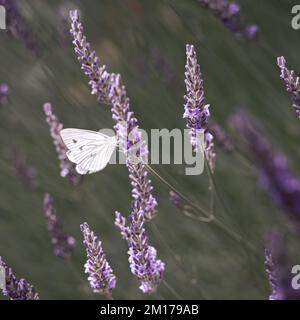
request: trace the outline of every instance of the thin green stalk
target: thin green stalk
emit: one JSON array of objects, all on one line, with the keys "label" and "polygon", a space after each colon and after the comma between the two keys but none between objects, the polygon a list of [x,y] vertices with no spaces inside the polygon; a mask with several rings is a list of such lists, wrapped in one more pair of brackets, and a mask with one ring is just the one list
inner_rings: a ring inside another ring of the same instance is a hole
[{"label": "thin green stalk", "polygon": [[[221,221],[217,218],[215,217],[211,219],[211,223],[213,224],[235,241],[244,246],[248,249],[252,251],[255,255],[259,256],[259,252],[257,250],[254,245],[253,245],[247,241],[240,235],[235,232],[228,227]],[[190,204],[191,207],[198,211],[206,217],[204,218],[211,218],[211,214],[209,212],[193,202],[187,197],[180,192],[173,186],[162,177],[151,167],[147,164],[145,164],[145,166],[151,174],[155,177],[161,182],[166,185],[173,191],[177,193],[179,197],[183,199],[185,201]]]}]

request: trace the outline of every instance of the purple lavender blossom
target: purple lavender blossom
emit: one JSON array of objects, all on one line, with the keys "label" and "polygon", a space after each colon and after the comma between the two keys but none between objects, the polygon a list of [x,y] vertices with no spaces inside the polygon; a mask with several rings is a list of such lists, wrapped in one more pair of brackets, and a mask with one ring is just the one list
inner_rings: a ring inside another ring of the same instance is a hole
[{"label": "purple lavender blossom", "polygon": [[[141,142],[142,137],[137,125],[137,120],[129,108],[129,98],[127,97],[125,88],[121,82],[121,77],[118,75],[111,75],[111,84],[109,97],[113,105],[112,110],[113,118],[116,123],[115,128],[118,138],[120,147],[124,154],[128,156],[126,163],[129,173],[129,177],[131,181],[132,191],[132,211],[143,211],[146,219],[150,220],[155,216],[157,203],[152,194],[153,188],[144,165],[141,161],[136,162],[131,159],[133,149],[136,157],[143,158],[147,156],[148,152],[147,146]],[[138,147],[134,150],[136,145]]]},{"label": "purple lavender blossom", "polygon": [[64,233],[62,225],[59,220],[57,214],[56,210],[54,206],[53,199],[47,192],[44,195],[43,207],[45,216],[47,222],[48,230],[50,235],[53,248],[54,255],[66,259],[70,258],[75,245],[75,240],[72,236],[68,236]]},{"label": "purple lavender blossom", "polygon": [[174,205],[180,210],[183,210],[184,209],[184,205],[182,200],[176,192],[172,191],[170,191],[169,194],[169,198],[170,200],[173,204]]},{"label": "purple lavender blossom", "polygon": [[118,212],[116,212],[116,216],[115,225],[119,228],[124,239],[127,241],[128,245],[129,262],[132,273],[136,276],[140,283],[140,288],[143,293],[154,293],[161,281],[162,281],[165,265],[161,260],[157,259],[157,252],[155,248],[149,245],[149,240],[144,227],[145,219],[143,211],[134,211],[129,218],[129,224],[126,226],[127,220]]},{"label": "purple lavender blossom", "polygon": [[25,279],[22,279],[18,280],[14,274],[11,268],[7,266],[2,257],[0,255],[0,267],[4,268],[5,272],[5,286],[2,291],[3,291],[4,296],[8,297],[12,300],[39,300],[39,296],[36,292],[33,286],[28,283]]},{"label": "purple lavender blossom", "polygon": [[15,171],[15,173],[18,178],[23,185],[31,190],[34,190],[37,186],[37,174],[36,170],[28,165],[24,154],[22,154],[15,148],[13,148],[12,153],[12,161]]},{"label": "purple lavender blossom", "polygon": [[295,73],[293,70],[289,70],[286,65],[286,61],[284,57],[282,56],[277,58],[277,64],[281,71],[280,77],[285,83],[287,92],[289,92],[291,96],[292,104],[292,106],[295,110],[299,118],[300,118],[300,82],[299,78]]},{"label": "purple lavender blossom", "polygon": [[125,226],[126,220],[117,212],[116,224],[120,229],[123,236],[128,242],[129,250],[129,260],[132,272],[141,282],[141,290],[144,292],[153,292],[161,281],[164,268],[164,264],[159,260],[156,259],[156,250],[152,247],[148,245],[148,240],[143,227],[145,221],[149,221],[155,216],[157,203],[152,194],[153,188],[144,164],[142,160],[148,155],[148,151],[147,146],[143,143],[140,131],[137,124],[137,120],[130,108],[130,102],[127,96],[125,87],[122,83],[120,75],[110,74],[107,72],[105,66],[101,66],[98,58],[83,34],[83,28],[79,18],[78,11],[71,11],[70,16],[72,20],[72,26],[71,33],[74,39],[75,51],[81,64],[81,68],[89,78],[92,89],[92,94],[96,95],[99,102],[105,102],[112,105],[112,115],[113,119],[116,123],[115,128],[118,139],[119,147],[126,156],[126,163],[129,173],[132,189],[132,212],[129,218],[130,222],[128,227]]},{"label": "purple lavender blossom", "polygon": [[214,150],[213,136],[211,134],[208,130],[208,120],[210,116],[209,105],[205,103],[203,81],[199,64],[197,62],[197,56],[193,45],[186,45],[186,52],[187,60],[185,68],[185,73],[186,95],[184,96],[185,102],[184,107],[185,111],[183,116],[186,120],[187,128],[191,129],[191,143],[195,151],[199,151],[199,134],[204,132],[205,154],[211,169],[214,173],[216,156]]},{"label": "purple lavender blossom", "polygon": [[274,230],[272,232],[268,233],[266,237],[265,260],[265,266],[269,281],[270,285],[271,293],[269,300],[283,300],[283,291],[280,285],[280,275],[283,271],[279,269],[282,267],[282,263],[285,259],[283,256],[282,240],[281,234]]},{"label": "purple lavender blossom", "polygon": [[101,66],[100,61],[95,52],[91,50],[91,45],[87,42],[86,37],[83,32],[83,27],[80,21],[78,10],[74,10],[70,12],[70,17],[72,21],[71,30],[71,34],[73,38],[73,43],[75,48],[75,52],[81,64],[81,68],[85,74],[90,79],[89,83],[91,87],[91,93],[96,96],[99,102],[108,103],[108,98],[110,79],[110,74],[106,70],[106,66]]},{"label": "purple lavender blossom", "polygon": [[66,155],[67,151],[67,148],[64,143],[60,135],[60,131],[64,128],[63,127],[62,123],[60,123],[58,118],[54,112],[53,108],[51,103],[45,103],[43,107],[46,116],[46,120],[49,126],[50,130],[50,134],[53,140],[53,143],[56,149],[57,154],[60,165],[60,177],[67,177],[69,181],[73,185],[78,185],[82,180],[81,176],[77,174],[75,169],[75,165],[69,161]]},{"label": "purple lavender blossom", "polygon": [[225,26],[225,27],[238,36],[244,38],[248,40],[252,40],[256,38],[258,33],[258,25],[246,25],[242,20],[240,13],[240,7],[237,3],[226,0],[198,0],[198,1],[202,7],[206,8],[212,12]]},{"label": "purple lavender blossom", "polygon": [[267,233],[266,237],[265,260],[266,273],[267,273],[270,285],[271,293],[268,300],[299,300],[300,298],[299,290],[293,289],[291,285],[292,281],[292,276],[290,270],[290,266],[287,260],[287,257],[285,252],[283,235],[277,230],[272,230]]},{"label": "purple lavender blossom", "polygon": [[85,273],[89,274],[88,280],[94,292],[99,293],[106,296],[106,297],[111,299],[112,291],[116,286],[117,279],[114,274],[112,269],[108,263],[104,252],[103,250],[101,241],[95,236],[93,231],[92,231],[87,223],[83,223],[80,227],[84,237],[84,241],[83,242],[86,248],[87,256],[87,261],[85,265]]},{"label": "purple lavender blossom", "polygon": [[0,0],[0,5],[4,6],[6,10],[6,14],[7,28],[10,34],[17,39],[21,40],[24,44],[26,48],[30,50],[35,56],[39,56],[40,53],[35,38],[32,33],[28,28],[24,19],[21,15],[19,11],[15,0]]},{"label": "purple lavender blossom", "polygon": [[231,139],[222,127],[216,123],[214,123],[208,126],[210,132],[214,138],[215,143],[226,153],[232,153],[234,150],[235,149],[233,141]]},{"label": "purple lavender blossom", "polygon": [[79,18],[79,12],[77,10],[69,12],[72,20],[72,26],[71,33],[74,39],[75,51],[81,64],[81,68],[90,80],[90,84],[92,89],[91,93],[96,95],[99,102],[105,102],[112,105],[112,115],[113,119],[116,123],[115,128],[118,138],[120,148],[127,157],[127,166],[132,186],[132,210],[143,210],[146,219],[149,220],[155,216],[157,203],[152,194],[153,188],[144,165],[141,161],[135,162],[129,155],[135,153],[136,158],[143,159],[147,157],[148,151],[147,147],[142,141],[141,134],[138,128],[137,120],[130,108],[130,102],[127,96],[125,87],[123,86],[120,75],[110,74],[106,71],[106,67],[100,65],[100,61],[95,52],[91,50],[91,47],[83,33],[83,28]]},{"label": "purple lavender blossom", "polygon": [[231,124],[240,138],[244,140],[250,155],[253,159],[258,167],[260,184],[265,188],[269,190],[277,204],[281,207],[286,210],[299,222],[300,220],[300,179],[295,176],[290,170],[286,156],[281,153],[275,152],[269,142],[257,128],[253,119],[245,112],[239,112],[232,116],[230,120]]},{"label": "purple lavender blossom", "polygon": [[0,85],[0,105],[3,105],[7,100],[9,92],[9,88],[7,84],[3,83],[1,84]]}]

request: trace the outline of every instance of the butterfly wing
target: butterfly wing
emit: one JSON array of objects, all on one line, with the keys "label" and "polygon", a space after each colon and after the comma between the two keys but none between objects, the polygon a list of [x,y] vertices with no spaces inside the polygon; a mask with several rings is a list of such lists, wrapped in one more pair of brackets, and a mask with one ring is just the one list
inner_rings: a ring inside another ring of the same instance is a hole
[{"label": "butterfly wing", "polygon": [[90,174],[101,170],[105,168],[109,161],[113,152],[114,152],[116,145],[116,141],[115,137],[110,137],[103,134],[99,132],[89,130],[79,129],[63,129],[60,133],[63,141],[68,149],[66,154],[69,160],[77,165],[75,170],[80,174]]}]

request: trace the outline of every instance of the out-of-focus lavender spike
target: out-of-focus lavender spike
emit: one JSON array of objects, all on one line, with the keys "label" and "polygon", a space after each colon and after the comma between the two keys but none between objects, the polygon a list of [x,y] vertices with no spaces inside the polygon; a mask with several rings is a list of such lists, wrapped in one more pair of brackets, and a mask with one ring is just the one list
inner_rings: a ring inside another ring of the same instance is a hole
[{"label": "out-of-focus lavender spike", "polygon": [[37,185],[37,174],[36,170],[32,167],[29,166],[26,161],[25,155],[20,153],[16,148],[13,148],[12,153],[12,161],[15,171],[15,173],[18,178],[23,185],[31,190],[35,189]]},{"label": "out-of-focus lavender spike", "polygon": [[204,133],[204,142],[205,154],[210,166],[211,171],[214,172],[215,168],[216,155],[214,149],[213,136],[208,130],[208,122],[210,115],[209,108],[209,104],[205,104],[205,100],[203,82],[200,66],[197,62],[197,56],[193,45],[186,45],[186,54],[187,60],[185,68],[185,74],[186,94],[184,97],[185,101],[184,108],[185,111],[183,116],[186,120],[187,128],[191,129],[191,143],[195,151],[199,151],[199,142],[198,140],[199,134]]},{"label": "out-of-focus lavender spike", "polygon": [[168,85],[172,84],[173,80],[174,80],[175,76],[168,61],[165,58],[158,48],[152,48],[150,52],[150,59],[153,64],[154,67],[160,75],[163,82],[164,82]]},{"label": "out-of-focus lavender spike", "polygon": [[59,120],[54,111],[51,103],[45,103],[43,107],[46,117],[46,121],[49,126],[51,136],[57,153],[58,159],[60,163],[60,177],[67,177],[69,181],[72,185],[78,185],[82,181],[82,177],[76,173],[75,165],[69,161],[66,155],[67,149],[60,135],[60,132],[63,128],[63,124],[59,122]]},{"label": "out-of-focus lavender spike", "polygon": [[300,118],[300,81],[299,77],[295,74],[294,70],[289,70],[286,65],[286,61],[284,57],[282,56],[277,58],[277,64],[281,71],[280,77],[285,83],[287,92],[291,95],[292,105],[296,112],[299,118]]},{"label": "out-of-focus lavender spike", "polygon": [[57,31],[60,39],[59,39],[62,46],[65,51],[66,51],[70,50],[71,46],[72,39],[70,34],[69,19],[69,10],[66,5],[64,5],[59,8],[57,26]]},{"label": "out-of-focus lavender spike", "polygon": [[94,292],[99,293],[111,299],[112,291],[116,286],[117,280],[114,274],[112,269],[106,260],[106,256],[103,250],[101,241],[95,236],[93,231],[92,231],[87,223],[83,223],[80,227],[83,234],[84,240],[83,242],[85,246],[87,255],[87,261],[85,265],[85,273],[89,274],[88,280],[90,283],[90,285]]},{"label": "out-of-focus lavender spike", "polygon": [[9,87],[6,83],[2,83],[1,85],[0,83],[0,106],[4,104],[7,101],[9,92]]},{"label": "out-of-focus lavender spike", "polygon": [[0,0],[0,5],[4,6],[6,10],[6,16],[7,28],[10,34],[17,39],[21,40],[24,44],[26,48],[32,52],[36,56],[40,56],[40,51],[37,44],[36,40],[33,34],[29,29],[24,19],[21,15],[19,11],[15,0]]},{"label": "out-of-focus lavender spike", "polygon": [[222,148],[224,152],[228,153],[232,153],[234,150],[235,149],[233,141],[231,139],[222,127],[216,123],[214,123],[208,126],[210,132],[214,138],[214,142],[221,148]]},{"label": "out-of-focus lavender spike", "polygon": [[169,194],[169,198],[170,200],[173,204],[174,205],[180,210],[183,210],[184,209],[184,205],[182,200],[176,192],[172,191],[170,191]]},{"label": "out-of-focus lavender spike", "polygon": [[7,266],[2,257],[0,255],[0,267],[2,267],[5,271],[5,285],[3,289],[2,288],[3,294],[3,295],[8,297],[12,300],[39,300],[39,296],[32,285],[31,285],[24,279],[22,279],[18,280],[14,274],[11,268]]},{"label": "out-of-focus lavender spike", "polygon": [[143,293],[147,293],[149,294],[155,292],[162,280],[165,268],[165,264],[161,260],[157,259],[157,252],[155,248],[149,245],[149,240],[144,227],[145,219],[144,213],[141,211],[139,212],[135,211],[130,215],[128,227],[126,224],[126,219],[118,212],[116,212],[116,216],[115,225],[119,228],[124,239],[127,241],[128,245],[129,262],[132,274],[136,276],[140,283],[140,288]]},{"label": "out-of-focus lavender spike", "polygon": [[249,152],[249,156],[251,156],[255,162],[259,172],[259,181],[262,186],[269,190],[277,204],[290,213],[299,223],[300,219],[300,179],[295,176],[290,170],[286,156],[280,153],[274,151],[270,143],[258,129],[252,117],[247,112],[239,112],[230,117],[230,123],[237,133],[239,137],[243,140]]},{"label": "out-of-focus lavender spike", "polygon": [[48,229],[53,247],[54,256],[55,255],[65,259],[69,259],[75,246],[76,241],[72,236],[68,236],[64,233],[62,225],[59,220],[57,214],[56,210],[54,206],[53,199],[50,194],[46,193],[44,195],[43,206],[44,214],[46,218]]},{"label": "out-of-focus lavender spike", "polygon": [[300,295],[299,290],[292,289],[292,281],[291,266],[288,262],[286,251],[284,247],[284,241],[283,236],[278,230],[274,229],[269,231],[266,235],[265,240],[265,265],[270,285],[271,293],[269,297],[270,300],[300,300]]},{"label": "out-of-focus lavender spike", "polygon": [[225,26],[228,29],[233,33],[240,37],[244,38],[248,40],[252,40],[256,38],[258,34],[259,29],[257,25],[251,24],[249,25],[245,24],[241,17],[239,4],[228,0],[198,0],[198,1],[202,7],[206,8],[212,12]]}]

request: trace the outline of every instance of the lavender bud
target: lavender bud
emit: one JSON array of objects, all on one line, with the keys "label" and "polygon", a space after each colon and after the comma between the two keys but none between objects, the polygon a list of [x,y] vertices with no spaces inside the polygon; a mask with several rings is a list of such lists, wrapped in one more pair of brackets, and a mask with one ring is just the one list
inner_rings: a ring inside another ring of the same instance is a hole
[{"label": "lavender bud", "polygon": [[149,240],[144,227],[145,217],[143,212],[133,212],[129,218],[129,225],[126,227],[126,219],[118,212],[116,212],[116,217],[115,224],[120,230],[123,237],[128,242],[128,251],[130,268],[133,275],[135,275],[140,283],[140,288],[143,293],[153,293],[156,289],[162,280],[165,267],[165,265],[161,260],[157,259],[157,253],[155,248],[149,245]]},{"label": "lavender bud", "polygon": [[2,257],[0,255],[0,267],[4,268],[5,272],[5,285],[2,291],[3,291],[4,296],[8,297],[12,300],[39,300],[39,296],[36,292],[33,286],[28,283],[25,279],[22,279],[18,280],[14,274],[11,268],[7,266]]},{"label": "lavender bud", "polygon": [[43,107],[46,117],[46,121],[49,126],[50,132],[57,154],[58,159],[60,163],[60,173],[61,177],[67,177],[69,181],[72,185],[78,185],[82,180],[81,176],[77,174],[75,169],[75,165],[69,161],[66,155],[67,151],[67,148],[64,143],[60,135],[60,132],[63,128],[63,124],[59,122],[59,120],[54,111],[51,103],[45,103]]},{"label": "lavender bud", "polygon": [[239,37],[242,37],[248,40],[252,40],[256,38],[259,30],[257,25],[248,25],[244,23],[241,17],[240,11],[240,7],[237,3],[226,0],[198,0],[198,1],[202,7],[206,8],[210,11],[223,23],[226,28]]},{"label": "lavender bud", "polygon": [[106,296],[107,298],[111,298],[112,291],[116,286],[117,279],[113,273],[113,271],[107,261],[105,254],[103,250],[101,241],[96,237],[91,229],[87,223],[83,223],[80,227],[83,234],[84,240],[83,242],[85,246],[87,255],[87,261],[85,265],[85,273],[89,274],[88,280],[94,292],[99,293]]},{"label": "lavender bud", "polygon": [[169,194],[169,198],[170,200],[173,204],[174,205],[180,210],[183,210],[184,209],[184,205],[182,200],[176,192],[172,191],[170,191]]},{"label": "lavender bud", "polygon": [[208,131],[208,121],[210,116],[209,109],[209,105],[205,103],[204,89],[202,76],[199,64],[197,62],[197,56],[193,45],[186,45],[186,52],[187,60],[185,68],[185,74],[186,94],[184,97],[185,101],[184,108],[185,111],[183,116],[186,120],[186,124],[187,128],[191,129],[191,143],[195,151],[199,151],[199,147],[197,139],[199,133],[204,132],[205,154],[213,173],[215,169],[216,156],[214,149],[213,136]]},{"label": "lavender bud", "polygon": [[245,38],[251,40],[253,40],[257,38],[259,30],[258,26],[254,24],[250,25],[249,25],[245,27],[244,32],[244,34],[243,32]]},{"label": "lavender bud", "polygon": [[299,77],[295,74],[294,70],[289,70],[286,65],[286,61],[284,57],[282,56],[277,58],[277,64],[281,71],[280,77],[284,82],[285,83],[287,92],[291,95],[292,105],[292,106],[300,119],[300,82]]},{"label": "lavender bud", "polygon": [[267,233],[266,237],[265,260],[266,273],[267,273],[270,285],[271,293],[269,297],[270,300],[300,300],[300,295],[299,290],[292,289],[292,276],[290,272],[290,268],[285,251],[283,235],[277,230],[272,230]]},{"label": "lavender bud", "polygon": [[4,104],[7,101],[9,92],[9,88],[7,84],[3,83],[1,84],[0,85],[0,106]]}]

